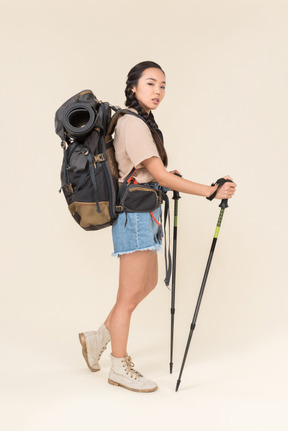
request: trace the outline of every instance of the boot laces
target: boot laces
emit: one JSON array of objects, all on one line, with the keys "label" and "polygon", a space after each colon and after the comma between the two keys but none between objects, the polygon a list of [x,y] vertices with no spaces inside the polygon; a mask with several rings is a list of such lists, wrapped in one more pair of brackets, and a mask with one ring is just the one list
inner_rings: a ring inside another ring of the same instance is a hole
[{"label": "boot laces", "polygon": [[107,346],[107,345],[109,341],[103,346],[103,347],[99,354],[97,361],[98,360],[99,360],[103,352],[106,350]]},{"label": "boot laces", "polygon": [[[142,374],[137,371],[133,368],[135,366],[133,362],[132,363],[132,359],[130,356],[126,356],[122,362],[124,362],[125,365],[123,365],[125,368],[126,374],[129,375],[130,373],[130,377],[135,379],[136,380],[138,378],[143,377]],[[126,368],[125,366],[126,364]]]}]

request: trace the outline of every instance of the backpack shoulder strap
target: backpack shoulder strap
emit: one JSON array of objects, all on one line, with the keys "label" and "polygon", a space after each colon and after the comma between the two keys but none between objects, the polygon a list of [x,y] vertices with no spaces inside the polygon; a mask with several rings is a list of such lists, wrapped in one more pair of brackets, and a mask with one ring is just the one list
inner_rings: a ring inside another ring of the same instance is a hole
[{"label": "backpack shoulder strap", "polygon": [[[124,115],[127,114],[132,115],[139,118],[143,120],[148,127],[150,127],[149,126],[143,117],[142,117],[138,114],[133,112],[128,109],[119,109],[121,108],[117,109],[114,115],[112,116],[105,138],[105,142],[108,143],[112,141],[112,136],[115,130],[119,117]],[[111,108],[115,110],[115,109],[116,108],[111,106]]]},{"label": "backpack shoulder strap", "polygon": [[120,116],[124,115],[121,109],[118,109],[112,117],[106,134],[105,139],[106,142],[110,142],[112,140],[112,136],[115,130],[118,120]]},{"label": "backpack shoulder strap", "polygon": [[121,112],[122,110],[122,115],[127,114],[134,116],[141,119],[149,128],[150,130],[150,127],[147,122],[143,117],[136,113],[128,109],[122,109]]}]

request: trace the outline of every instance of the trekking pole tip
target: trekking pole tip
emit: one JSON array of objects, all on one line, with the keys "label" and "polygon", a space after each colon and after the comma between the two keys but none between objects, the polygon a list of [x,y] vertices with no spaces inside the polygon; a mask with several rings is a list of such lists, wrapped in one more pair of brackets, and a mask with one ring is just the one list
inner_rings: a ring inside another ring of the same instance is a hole
[{"label": "trekking pole tip", "polygon": [[177,381],[176,388],[176,392],[177,392],[180,385],[181,381],[179,378]]},{"label": "trekking pole tip", "polygon": [[173,368],[173,363],[170,363],[170,374],[172,374]]}]

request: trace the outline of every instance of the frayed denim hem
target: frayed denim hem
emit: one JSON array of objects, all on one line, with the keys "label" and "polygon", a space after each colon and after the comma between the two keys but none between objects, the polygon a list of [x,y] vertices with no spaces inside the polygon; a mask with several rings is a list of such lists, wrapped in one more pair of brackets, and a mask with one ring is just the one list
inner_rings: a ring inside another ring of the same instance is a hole
[{"label": "frayed denim hem", "polygon": [[129,254],[139,251],[144,251],[151,250],[157,253],[157,251],[162,251],[162,244],[158,244],[145,248],[128,251],[120,252],[115,252],[110,255],[113,257],[119,257],[120,255]]}]

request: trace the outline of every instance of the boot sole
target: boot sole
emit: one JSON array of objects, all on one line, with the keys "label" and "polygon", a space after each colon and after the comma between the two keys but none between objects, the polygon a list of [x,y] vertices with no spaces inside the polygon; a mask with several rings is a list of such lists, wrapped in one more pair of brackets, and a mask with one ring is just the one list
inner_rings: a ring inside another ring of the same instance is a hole
[{"label": "boot sole", "polygon": [[100,370],[100,366],[98,369],[96,369],[90,366],[88,359],[87,348],[86,340],[84,334],[85,333],[79,333],[79,340],[82,347],[82,354],[88,367],[92,372],[96,372]]},{"label": "boot sole", "polygon": [[108,383],[115,386],[119,386],[131,391],[135,392],[148,393],[156,391],[158,388],[158,386],[152,389],[140,389],[130,388],[124,385],[114,381],[109,378],[108,379]]}]

